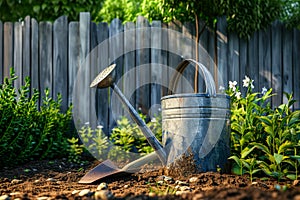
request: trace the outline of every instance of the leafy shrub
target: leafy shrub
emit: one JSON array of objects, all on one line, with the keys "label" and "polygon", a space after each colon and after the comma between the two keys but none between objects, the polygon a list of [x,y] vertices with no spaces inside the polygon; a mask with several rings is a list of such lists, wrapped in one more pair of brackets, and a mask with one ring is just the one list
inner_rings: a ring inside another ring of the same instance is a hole
[{"label": "leafy shrub", "polygon": [[299,153],[300,125],[300,111],[293,111],[290,109],[295,102],[290,94],[286,94],[288,102],[272,109],[270,105],[270,97],[273,96],[272,89],[263,88],[262,93],[256,93],[252,92],[254,81],[245,76],[244,85],[247,89],[245,97],[242,97],[240,90],[237,86],[237,81],[229,82],[229,88],[226,93],[231,96],[231,148],[232,156],[229,158],[235,161],[233,168],[234,173],[242,175],[246,173],[250,175],[251,182],[254,174],[263,172],[267,175],[278,179],[289,178],[294,180],[298,178],[299,163],[300,159]]},{"label": "leafy shrub", "polygon": [[31,97],[29,97],[30,85],[30,81],[28,77],[26,78],[25,83],[18,91],[13,87],[13,83],[17,78],[12,67],[10,74],[10,78],[5,78],[3,83],[0,87],[0,167],[14,165],[37,159],[49,159],[63,156],[67,153],[68,144],[65,134],[69,127],[69,123],[71,119],[71,106],[65,113],[61,113],[60,107],[62,99],[60,94],[55,102],[49,95],[49,90],[45,89],[45,95],[42,99],[40,110],[37,105],[40,95],[35,89]]}]

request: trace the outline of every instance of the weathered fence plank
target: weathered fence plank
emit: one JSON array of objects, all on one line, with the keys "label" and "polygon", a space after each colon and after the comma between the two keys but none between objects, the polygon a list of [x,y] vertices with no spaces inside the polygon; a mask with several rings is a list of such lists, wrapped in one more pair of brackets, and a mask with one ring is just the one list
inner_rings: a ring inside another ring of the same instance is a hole
[{"label": "weathered fence plank", "polygon": [[53,25],[49,22],[40,22],[39,25],[39,56],[40,54],[39,61],[39,77],[40,91],[42,95],[43,96],[44,96],[44,92],[47,87],[50,91],[49,95],[53,96],[53,86],[53,60],[52,62],[53,50],[52,46],[53,38],[52,31]]},{"label": "weathered fence plank", "polygon": [[259,31],[259,35],[258,48],[259,56],[258,60],[259,66],[259,77],[258,82],[259,82],[258,86],[261,90],[264,86],[266,89],[270,89],[272,85],[271,76],[272,75],[271,68],[271,29],[269,28],[265,29],[267,30],[263,30]]},{"label": "weathered fence plank", "polygon": [[73,102],[73,98],[74,84],[76,80],[76,76],[79,69],[80,63],[80,59],[79,52],[80,48],[79,31],[79,23],[77,22],[71,22],[69,23],[68,42],[68,65],[69,73],[68,78],[69,76],[68,87],[68,105],[69,105]]},{"label": "weathered fence plank", "polygon": [[[97,36],[99,44],[98,47],[98,73],[103,70],[110,64],[109,61],[109,50],[108,52],[109,46],[108,38],[109,36],[109,28],[107,23],[99,23],[97,27]],[[98,89],[96,92],[96,97],[97,101],[96,104],[97,122],[98,124],[103,126],[103,129],[102,129],[105,133],[109,134],[109,108],[110,106],[108,88],[104,88],[106,89]]]},{"label": "weathered fence plank", "polygon": [[[283,31],[282,34],[282,71],[283,69],[282,76],[283,76],[282,81],[282,85],[283,83],[282,89],[284,92],[291,93],[293,90],[293,70],[292,66],[293,44],[291,38],[293,38],[293,32],[289,31]],[[287,99],[285,95],[283,95],[282,102],[285,103],[287,102]]]},{"label": "weathered fence plank", "polygon": [[[196,34],[195,33],[194,27],[192,23],[184,23],[183,27],[182,28],[182,34],[183,36],[180,47],[182,50],[182,55],[184,59],[195,59],[195,55],[196,53],[195,48],[197,44],[196,43],[195,38],[192,36]],[[193,93],[194,91],[195,68],[191,66],[190,66],[185,69],[185,70],[181,79],[181,93]],[[199,81],[198,80],[198,84],[199,92],[203,92],[201,90],[203,82]]]},{"label": "weathered fence plank", "polygon": [[150,71],[151,73],[150,66],[150,49],[146,47],[150,47],[151,41],[151,37],[150,26],[148,20],[143,17],[140,16],[137,18],[136,27],[136,63],[136,106],[142,113],[147,114],[147,112],[151,105],[150,104],[150,84],[149,86],[150,80]]},{"label": "weathered fence plank", "polygon": [[26,16],[24,21],[23,28],[23,34],[22,38],[23,43],[22,45],[23,49],[22,54],[23,52],[22,61],[22,69],[23,79],[26,77],[30,77],[31,65],[31,48],[30,44],[31,38],[31,18],[28,16]]},{"label": "weathered fence plank", "polygon": [[13,27],[14,27],[13,23],[9,22],[5,22],[4,25],[4,38],[3,61],[4,66],[3,67],[3,77],[9,77],[10,73],[10,68],[13,67],[13,46],[14,48],[13,41],[13,34],[14,36]]},{"label": "weathered fence plank", "polygon": [[1,20],[0,22],[0,84],[4,83],[3,82],[3,24]]},{"label": "weathered fence plank", "polygon": [[[235,80],[238,82],[241,92],[242,91],[243,94],[244,92],[245,94],[246,90],[243,86],[243,80],[245,76],[249,74],[249,71],[247,63],[247,41],[242,39],[241,39],[239,45],[240,52],[239,53],[240,57],[239,59],[240,73],[239,80]],[[227,81],[227,85],[228,87],[228,83]]]},{"label": "weathered fence plank", "polygon": [[24,81],[23,82],[22,65],[22,26],[22,22],[15,22],[14,27],[14,57],[14,66],[13,66],[15,70],[16,76],[18,76],[18,79],[14,82],[17,89],[21,87]]},{"label": "weathered fence plank", "polygon": [[[122,57],[124,49],[124,37],[122,33],[124,29],[121,20],[117,19],[115,19],[111,22],[109,30],[109,63],[115,63],[116,65],[115,71],[116,73],[116,83],[121,90],[123,90],[123,84],[121,79],[123,68],[123,57]],[[109,114],[110,120],[109,131],[113,128],[115,121],[123,115],[124,115],[124,111],[123,106],[117,97],[113,90],[110,90],[112,95],[111,101],[112,100],[110,113]]]},{"label": "weathered fence plank", "polygon": [[79,105],[81,107],[76,109],[80,109],[81,117],[81,122],[84,123],[90,123],[90,125],[94,128],[90,117],[91,111],[90,98],[91,98],[89,86],[91,81],[90,78],[90,61],[87,57],[90,51],[90,24],[91,22],[89,13],[80,13],[79,28],[80,49],[79,53],[80,59],[80,77],[77,76],[76,80],[78,89],[77,87],[76,89],[80,92],[76,95],[80,95],[80,97],[75,97],[80,99]]},{"label": "weathered fence plank", "polygon": [[294,104],[294,108],[296,109],[300,109],[300,88],[299,90],[300,82],[300,61],[299,63],[300,53],[299,49],[300,43],[300,31],[296,29],[293,32],[293,86],[294,98],[298,101]]},{"label": "weathered fence plank", "polygon": [[[228,73],[228,81],[239,81],[240,74],[239,63],[239,40],[237,34],[231,34],[229,35],[228,36],[228,61],[227,65]],[[221,85],[225,88],[226,87],[228,83],[227,82],[223,82],[223,85]]]},{"label": "weathered fence plank", "polygon": [[149,112],[150,117],[152,118],[156,116],[160,113],[160,100],[162,96],[162,83],[163,77],[165,73],[168,70],[164,70],[165,68],[162,64],[162,32],[161,25],[162,25],[160,21],[153,21],[151,25],[151,53],[150,51],[151,56],[150,61],[151,59],[151,78],[150,83],[151,81],[151,87],[150,104],[151,106]]},{"label": "weathered fence plank", "polygon": [[[175,22],[170,22],[168,25],[168,29],[170,30],[168,36],[168,67],[170,67],[169,74],[169,81],[172,76],[174,71],[182,59],[182,50],[180,45],[180,41],[178,35],[178,33],[182,33],[182,26],[181,22],[177,21],[173,21]],[[182,90],[182,84],[181,80],[183,80],[181,78],[179,82],[178,80],[178,84],[177,87],[173,93],[180,93]]]},{"label": "weathered fence plank", "polygon": [[[136,99],[135,93],[136,85],[135,78],[136,80],[135,62],[136,58],[135,57],[136,39],[135,24],[132,22],[126,22],[124,26],[124,74],[123,79],[124,77],[123,83],[124,87],[123,90],[124,94],[128,99],[133,106],[137,105],[136,104]],[[124,114],[127,115],[126,111]]]},{"label": "weathered fence plank", "polygon": [[[33,89],[38,89],[36,90],[41,91],[40,88],[41,90],[39,83],[39,54],[40,56],[39,49],[39,27],[38,23],[35,19],[31,19],[31,43],[30,41],[31,48],[30,52],[31,64],[31,71],[30,75],[31,79],[31,92],[33,92]],[[38,106],[39,104],[41,102],[38,102]]]},{"label": "weathered fence plank", "polygon": [[272,41],[272,53],[271,60],[272,68],[271,66],[272,74],[272,87],[274,91],[278,96],[273,96],[272,99],[273,106],[279,106],[282,102],[282,98],[281,98],[283,93],[282,89],[282,66],[281,68],[282,59],[281,55],[282,47],[281,39],[282,35],[282,27],[281,22],[277,21],[273,24],[272,29],[271,35]]},{"label": "weathered fence plank", "polygon": [[[89,79],[91,84],[92,81],[98,73],[98,51],[97,44],[98,46],[97,28],[97,24],[93,22],[91,22],[90,25],[90,52],[88,55],[87,59],[89,59],[90,77]],[[89,101],[91,111],[90,116],[90,120],[94,122],[96,128],[98,125],[98,123],[96,115],[97,115],[96,107],[96,103],[97,99],[96,100],[97,89],[94,89],[88,88],[90,91],[90,103]]]},{"label": "weathered fence plank", "polygon": [[253,83],[254,87],[253,91],[254,91],[258,92],[259,90],[258,85],[259,75],[258,56],[259,58],[258,52],[256,47],[258,46],[258,32],[254,33],[250,40],[248,42],[248,58],[252,58],[250,59],[248,59],[248,64],[249,72],[247,76],[248,76],[254,81]]},{"label": "weathered fence plank", "polygon": [[62,111],[66,111],[68,107],[68,52],[68,23],[67,18],[66,16],[62,16],[56,20],[55,21],[53,25],[53,94],[56,99],[56,94],[60,93],[62,96],[62,103],[61,105]]},{"label": "weathered fence plank", "polygon": [[223,85],[223,83],[228,83],[228,63],[227,59],[228,41],[227,27],[226,18],[220,18],[217,23],[217,40],[218,60],[217,64],[218,68],[218,79],[215,79],[216,84],[216,88],[219,88],[220,84]]}]

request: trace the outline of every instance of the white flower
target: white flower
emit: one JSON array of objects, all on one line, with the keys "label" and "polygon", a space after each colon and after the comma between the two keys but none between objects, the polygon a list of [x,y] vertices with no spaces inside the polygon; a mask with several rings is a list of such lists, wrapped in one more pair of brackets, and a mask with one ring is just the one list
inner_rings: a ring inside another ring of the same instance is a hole
[{"label": "white flower", "polygon": [[241,98],[241,92],[236,92],[235,95],[236,98],[239,99]]},{"label": "white flower", "polygon": [[219,90],[221,93],[225,91],[225,87],[221,86],[220,85]]},{"label": "white flower", "polygon": [[243,87],[249,87],[250,84],[251,86],[251,87],[253,90],[254,86],[253,84],[254,80],[252,80],[247,76],[245,76],[245,79],[243,81]]},{"label": "white flower", "polygon": [[151,122],[156,123],[157,122],[156,118],[153,117],[151,120]]},{"label": "white flower", "polygon": [[229,81],[229,88],[231,88],[234,92],[236,89],[237,82],[235,81],[231,82],[233,81]]},{"label": "white flower", "polygon": [[264,96],[267,91],[268,91],[266,87],[263,87],[262,90],[261,94],[262,93]]},{"label": "white flower", "polygon": [[102,129],[104,127],[102,125],[98,125],[97,127],[98,129]]}]

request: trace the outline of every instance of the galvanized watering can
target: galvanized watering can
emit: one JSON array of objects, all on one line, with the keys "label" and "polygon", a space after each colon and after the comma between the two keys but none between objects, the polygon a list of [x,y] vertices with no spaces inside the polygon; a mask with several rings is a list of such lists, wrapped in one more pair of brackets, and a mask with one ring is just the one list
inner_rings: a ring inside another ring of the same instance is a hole
[{"label": "galvanized watering can", "polygon": [[[104,88],[111,87],[125,106],[133,119],[138,125],[148,142],[155,151],[155,153],[150,154],[128,164],[119,170],[110,160],[107,160],[90,171],[79,181],[82,183],[91,183],[104,177],[122,172],[133,172],[146,163],[158,157],[163,166],[165,166],[177,161],[183,154],[191,154],[199,171],[215,171],[217,167],[224,168],[226,162],[230,152],[229,143],[229,106],[230,101],[229,97],[224,94],[216,94],[215,84],[211,75],[207,69],[201,64],[188,58],[179,64],[173,77],[170,82],[169,90],[169,94],[161,99],[162,109],[162,117],[163,141],[162,145],[146,125],[115,83],[115,64],[108,67],[99,74],[90,85],[90,87]],[[183,71],[190,63],[198,65],[202,72],[206,87],[206,93],[180,94],[172,94],[176,87],[179,79]]]},{"label": "galvanized watering can", "polygon": [[[169,163],[174,162],[181,153],[189,154],[193,157],[198,171],[215,171],[220,167],[223,171],[230,153],[230,135],[229,126],[230,104],[230,99],[228,95],[222,94],[216,94],[216,90],[215,83],[209,71],[202,64],[190,59],[180,62],[176,70],[180,73],[177,73],[171,78],[168,95],[161,99],[162,113],[163,146],[165,147],[168,157],[166,162]],[[185,68],[191,63],[198,66],[202,73],[206,88],[206,93],[172,94],[175,90],[179,79]]]}]

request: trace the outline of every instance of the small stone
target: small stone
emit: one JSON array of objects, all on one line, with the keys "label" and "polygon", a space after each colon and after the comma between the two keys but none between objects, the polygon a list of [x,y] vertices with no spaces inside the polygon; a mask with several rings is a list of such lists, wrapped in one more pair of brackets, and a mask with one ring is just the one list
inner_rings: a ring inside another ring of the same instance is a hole
[{"label": "small stone", "polygon": [[42,196],[43,197],[38,197],[37,200],[46,200],[50,199],[50,197]]},{"label": "small stone", "polygon": [[300,194],[298,194],[294,196],[293,200],[300,200]]},{"label": "small stone", "polygon": [[72,195],[74,195],[80,192],[78,191],[80,190],[73,190],[72,193]]},{"label": "small stone", "polygon": [[172,177],[164,176],[163,180],[167,182],[172,182],[173,180],[173,178]]},{"label": "small stone", "polygon": [[56,182],[57,180],[53,178],[49,178],[45,181],[52,182]]},{"label": "small stone", "polygon": [[259,182],[253,182],[250,184],[255,185],[259,184],[257,183]]},{"label": "small stone", "polygon": [[83,197],[81,196],[87,196],[92,192],[88,189],[84,189],[79,192],[79,196]]},{"label": "small stone", "polygon": [[272,196],[273,199],[276,199],[278,197],[278,193],[276,192],[272,192],[271,196]]},{"label": "small stone", "polygon": [[176,184],[179,185],[188,185],[188,183],[178,180],[174,183]]},{"label": "small stone", "polygon": [[192,200],[198,200],[203,198],[205,196],[201,193],[196,194],[194,195]]},{"label": "small stone", "polygon": [[194,183],[198,182],[199,178],[198,180],[198,177],[191,177],[189,180],[190,183]]},{"label": "small stone", "polygon": [[36,183],[40,182],[40,180],[38,179],[33,182]]},{"label": "small stone", "polygon": [[114,198],[114,195],[108,190],[99,190],[95,192],[94,196],[96,200],[100,199],[103,200],[110,200]]},{"label": "small stone", "polygon": [[9,196],[16,196],[22,194],[19,192],[13,192],[9,194],[11,195]]},{"label": "small stone", "polygon": [[16,179],[14,179],[10,182],[13,184],[17,184],[22,183],[22,180]]},{"label": "small stone", "polygon": [[10,200],[10,199],[9,195],[2,195],[1,197],[0,195],[0,200]]},{"label": "small stone", "polygon": [[180,195],[188,193],[190,191],[176,191],[175,195]]},{"label": "small stone", "polygon": [[129,185],[124,185],[124,189],[128,189],[129,187]]},{"label": "small stone", "polygon": [[156,195],[157,194],[153,192],[149,192],[148,196],[151,197],[155,197]]},{"label": "small stone", "polygon": [[294,180],[293,183],[294,187],[295,186],[299,184],[299,180]]},{"label": "small stone", "polygon": [[106,190],[108,187],[107,183],[103,182],[102,183],[98,185],[97,190]]},{"label": "small stone", "polygon": [[182,191],[191,191],[191,188],[187,186],[181,186],[179,189]]},{"label": "small stone", "polygon": [[164,181],[160,180],[162,181],[158,181],[157,184],[159,185],[163,185],[164,183]]}]

